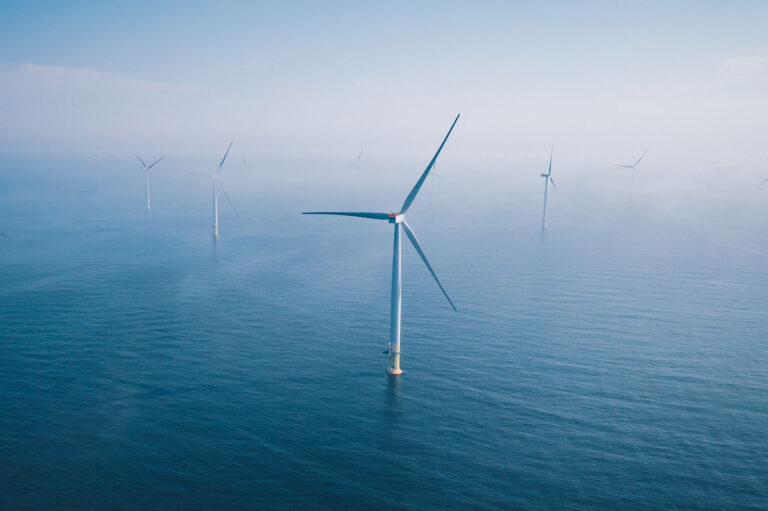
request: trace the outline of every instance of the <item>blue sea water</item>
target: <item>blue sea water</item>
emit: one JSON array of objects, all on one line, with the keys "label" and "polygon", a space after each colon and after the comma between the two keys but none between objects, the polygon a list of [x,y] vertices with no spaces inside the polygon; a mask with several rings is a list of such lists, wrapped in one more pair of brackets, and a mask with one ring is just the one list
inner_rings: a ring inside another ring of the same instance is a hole
[{"label": "blue sea water", "polygon": [[656,221],[596,221],[580,225],[556,214],[546,235],[536,225],[482,211],[466,216],[442,214],[423,197],[408,218],[459,311],[452,312],[412,248],[404,246],[402,377],[386,375],[392,231],[389,224],[350,219],[300,217],[304,199],[271,198],[280,215],[222,212],[222,238],[214,245],[210,236],[207,197],[186,207],[163,206],[161,190],[152,215],[142,213],[142,181],[113,204],[107,191],[75,194],[53,187],[30,199],[36,186],[7,179],[0,224],[0,344],[0,509],[768,509],[768,247],[765,225],[671,225]]}]

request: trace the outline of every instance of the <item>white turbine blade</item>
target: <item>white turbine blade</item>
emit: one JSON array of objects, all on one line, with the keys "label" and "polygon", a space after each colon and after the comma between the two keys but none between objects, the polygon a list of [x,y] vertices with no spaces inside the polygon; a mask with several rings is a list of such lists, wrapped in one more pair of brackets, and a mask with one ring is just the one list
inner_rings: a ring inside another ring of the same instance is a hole
[{"label": "white turbine blade", "polygon": [[458,114],[449,130],[433,158],[407,197],[399,213],[405,213],[415,198],[428,175],[448,138],[460,116],[460,114]]},{"label": "white turbine blade", "polygon": [[233,140],[232,140],[229,145],[227,150],[219,165],[217,169],[217,174],[222,167],[228,155],[233,144]]},{"label": "white turbine blade", "polygon": [[389,214],[385,213],[361,212],[304,212],[301,214],[310,215],[331,215],[348,216],[365,218],[383,220],[389,220]]},{"label": "white turbine blade", "polygon": [[551,147],[549,165],[548,170],[548,174],[551,175],[552,164],[553,152],[553,145],[552,143]]},{"label": "white turbine blade", "polygon": [[219,180],[215,180],[219,187],[223,193],[226,199],[232,208],[236,215],[238,212],[230,198],[227,192]]},{"label": "white turbine blade", "polygon": [[557,191],[557,188],[554,181],[552,177],[550,175],[549,179],[552,186],[555,191]]},{"label": "white turbine blade", "polygon": [[147,167],[143,160],[137,154],[133,153],[140,162],[143,168],[146,169]]},{"label": "white turbine blade", "polygon": [[414,247],[427,267],[444,295],[455,312],[457,310],[455,306],[440,282],[429,262],[425,254],[421,248],[415,235],[405,220],[402,221],[404,231],[412,243]]},{"label": "white turbine blade", "polygon": [[158,163],[163,159],[164,159],[164,156],[161,156],[161,157],[148,166],[147,168],[150,169]]},{"label": "white turbine blade", "polygon": [[636,167],[647,153],[648,151],[649,150],[645,150],[643,154],[638,159],[634,165],[632,165],[632,168]]},{"label": "white turbine blade", "polygon": [[615,167],[623,168],[627,168],[634,169],[634,166],[630,165],[612,165]]}]

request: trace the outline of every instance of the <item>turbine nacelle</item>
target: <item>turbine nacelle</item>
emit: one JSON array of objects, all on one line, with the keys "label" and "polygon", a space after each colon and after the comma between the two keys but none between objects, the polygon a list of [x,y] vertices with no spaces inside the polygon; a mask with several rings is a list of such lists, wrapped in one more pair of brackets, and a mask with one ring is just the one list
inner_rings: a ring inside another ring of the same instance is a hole
[{"label": "turbine nacelle", "polygon": [[542,177],[549,177],[549,174],[545,174],[543,173],[539,175]]},{"label": "turbine nacelle", "polygon": [[397,224],[404,221],[404,214],[398,213],[389,213],[388,216],[388,222],[393,224]]}]

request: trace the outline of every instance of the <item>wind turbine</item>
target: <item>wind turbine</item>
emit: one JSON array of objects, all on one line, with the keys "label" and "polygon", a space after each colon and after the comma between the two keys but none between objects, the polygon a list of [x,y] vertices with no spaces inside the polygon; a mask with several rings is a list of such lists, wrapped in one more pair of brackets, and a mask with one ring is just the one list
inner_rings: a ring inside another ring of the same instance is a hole
[{"label": "wind turbine", "polygon": [[540,176],[545,178],[544,200],[543,205],[542,230],[546,230],[547,206],[548,187],[551,182],[554,190],[557,190],[555,183],[551,175],[552,168],[552,164],[553,146],[551,147],[549,165],[547,173],[540,174]]},{"label": "wind turbine", "polygon": [[435,193],[435,178],[438,178],[444,182],[446,182],[445,178],[441,175],[436,172],[433,172],[431,178],[430,176],[431,186],[431,204],[434,205]]},{"label": "wind turbine", "polygon": [[413,231],[405,220],[405,213],[413,202],[426,179],[436,160],[459,118],[459,113],[431,161],[406,198],[399,212],[386,213],[366,212],[305,212],[301,214],[322,215],[336,215],[356,217],[380,220],[385,220],[394,225],[394,238],[391,293],[391,316],[389,354],[390,358],[388,372],[393,375],[401,375],[400,362],[401,300],[402,302],[401,287],[401,227],[404,232],[427,267],[442,292],[454,310],[456,309],[453,303],[437,277],[419,243]]},{"label": "wind turbine", "polygon": [[[97,192],[100,188],[101,180],[101,165],[97,166]],[[102,159],[101,153],[97,158],[87,157],[87,161],[94,163],[100,163]]]},{"label": "wind turbine", "polygon": [[138,159],[145,174],[146,180],[146,186],[147,208],[148,213],[151,210],[150,197],[149,170],[152,168],[164,158],[164,156],[162,156],[151,164],[147,166],[143,160],[135,153],[136,158]]},{"label": "wind turbine", "polygon": [[219,177],[219,173],[226,160],[231,148],[233,144],[233,141],[231,141],[225,154],[215,171],[209,174],[193,173],[189,175],[207,176],[211,179],[212,189],[213,217],[213,235],[215,239],[219,236],[218,221],[218,205],[217,186],[222,192],[235,213],[238,213],[228,194],[221,183]]},{"label": "wind turbine", "polygon": [[632,189],[635,176],[636,167],[647,153],[649,151],[646,149],[634,164],[630,165],[614,165],[614,167],[625,168],[631,169],[632,170],[631,179],[631,189]]}]

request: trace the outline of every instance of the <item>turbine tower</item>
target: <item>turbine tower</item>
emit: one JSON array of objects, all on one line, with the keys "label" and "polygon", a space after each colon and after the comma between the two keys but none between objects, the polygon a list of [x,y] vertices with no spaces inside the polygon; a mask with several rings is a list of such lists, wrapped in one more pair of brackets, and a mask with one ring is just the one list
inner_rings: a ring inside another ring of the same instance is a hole
[{"label": "turbine tower", "polygon": [[218,222],[218,204],[217,187],[221,190],[234,212],[237,213],[237,211],[229,196],[220,181],[219,174],[221,169],[225,162],[233,144],[233,141],[231,141],[225,154],[215,171],[209,174],[196,173],[192,173],[189,175],[206,176],[211,179],[212,191],[213,221],[213,237],[217,239],[219,235]]},{"label": "turbine tower", "polygon": [[400,365],[401,300],[401,279],[402,275],[401,260],[401,229],[405,233],[451,306],[455,310],[455,306],[440,282],[421,247],[413,231],[405,220],[405,213],[412,204],[428,175],[459,118],[460,114],[456,118],[428,166],[406,198],[399,212],[386,213],[368,212],[305,212],[301,214],[320,215],[339,215],[387,221],[394,226],[394,239],[392,273],[389,360],[388,372],[393,375],[403,374]]},{"label": "turbine tower", "polygon": [[148,213],[151,209],[150,196],[149,171],[152,168],[164,158],[164,156],[162,156],[151,164],[147,166],[143,160],[136,153],[135,155],[141,165],[142,169],[145,174],[146,182],[146,192],[147,206],[146,206]]},{"label": "turbine tower", "polygon": [[553,146],[551,147],[549,165],[547,173],[540,174],[541,177],[545,178],[544,198],[543,205],[542,226],[542,230],[546,230],[547,208],[548,187],[550,183],[551,183],[555,192],[557,189],[555,183],[551,175],[552,168],[552,164]]}]

